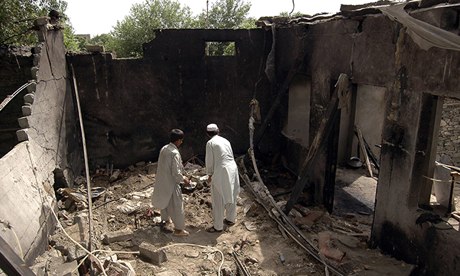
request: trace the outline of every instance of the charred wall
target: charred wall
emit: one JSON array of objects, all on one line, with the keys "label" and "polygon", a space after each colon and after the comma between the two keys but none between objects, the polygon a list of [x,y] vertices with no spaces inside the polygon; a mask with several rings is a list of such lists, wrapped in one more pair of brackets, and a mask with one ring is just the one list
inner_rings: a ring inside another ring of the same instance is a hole
[{"label": "charred wall", "polygon": [[[409,262],[417,264],[421,275],[454,275],[459,262],[451,256],[458,255],[460,235],[456,230],[438,230],[429,223],[419,225],[415,223],[417,219],[422,213],[418,207],[423,185],[419,180],[426,171],[418,170],[433,160],[430,154],[429,143],[421,143],[423,136],[431,135],[430,131],[436,127],[423,119],[422,114],[426,112],[423,100],[425,95],[459,98],[459,73],[460,54],[456,51],[433,48],[424,51],[415,43],[404,25],[393,21],[381,14],[365,16],[361,15],[345,19],[285,28],[281,27],[277,29],[277,68],[280,81],[295,61],[292,51],[297,43],[302,43],[307,51],[300,72],[311,79],[311,103],[310,124],[310,142],[317,132],[318,127],[328,103],[333,87],[340,73],[346,73],[354,85],[364,85],[377,87],[386,91],[382,104],[385,110],[382,134],[381,168],[378,185],[372,239],[373,245],[378,246],[386,253],[390,253]],[[453,32],[458,32],[458,21],[453,20],[459,12],[453,8],[426,10],[414,13],[414,17]],[[325,160],[328,153],[326,150],[319,155],[312,177],[315,188],[315,198],[319,204],[324,197]],[[286,147],[285,156],[292,157],[291,163],[296,169],[304,155],[298,155],[300,145],[294,146],[295,140],[285,139]],[[368,114],[366,121],[383,114]]]},{"label": "charred wall", "polygon": [[[31,69],[33,66],[33,61],[31,49],[28,47],[1,47],[0,52],[0,102],[4,100],[7,96],[12,94],[19,88],[26,83],[32,78]],[[23,103],[22,96],[27,93],[23,91],[6,105],[6,107],[0,111],[0,157],[5,155],[9,151],[17,144],[16,131],[20,128],[17,120],[22,114],[21,107]]]},{"label": "charred wall", "polygon": [[[222,135],[230,140],[236,154],[245,153],[249,146],[248,126],[249,104],[254,94],[260,102],[264,113],[268,109],[272,94],[264,70],[265,60],[271,45],[271,36],[268,31],[258,30],[162,30],[157,32],[154,40],[144,45],[144,57],[140,59],[115,59],[109,54],[77,55],[68,56],[68,60],[74,68],[83,112],[89,157],[92,165],[104,165],[108,162],[112,162],[117,166],[126,166],[142,160],[156,160],[159,150],[168,140],[169,131],[173,128],[182,128],[185,132],[185,142],[181,149],[184,161],[195,155],[204,154],[206,140],[205,128],[208,123],[214,122],[220,127]],[[204,44],[208,41],[221,42],[230,41],[235,42],[236,56],[206,56]]]}]

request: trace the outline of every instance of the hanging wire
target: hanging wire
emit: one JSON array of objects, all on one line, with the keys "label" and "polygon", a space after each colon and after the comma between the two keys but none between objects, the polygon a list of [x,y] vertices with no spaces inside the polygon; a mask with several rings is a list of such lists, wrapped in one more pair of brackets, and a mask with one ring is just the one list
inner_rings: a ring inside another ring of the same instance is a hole
[{"label": "hanging wire", "polygon": [[17,95],[26,88],[34,82],[29,82],[24,84],[20,87],[12,94],[7,96],[0,104],[0,111],[2,111],[5,106]]},{"label": "hanging wire", "polygon": [[291,12],[289,13],[289,17],[291,17],[291,14],[294,12],[295,8],[295,0],[292,0],[292,4],[293,6]]}]

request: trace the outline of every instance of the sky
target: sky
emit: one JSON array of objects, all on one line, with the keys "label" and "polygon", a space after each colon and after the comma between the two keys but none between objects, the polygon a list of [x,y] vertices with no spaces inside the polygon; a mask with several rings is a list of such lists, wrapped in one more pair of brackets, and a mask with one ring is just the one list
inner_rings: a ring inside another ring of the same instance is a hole
[{"label": "sky", "polygon": [[[76,34],[90,34],[92,38],[96,35],[110,32],[117,21],[121,21],[125,16],[129,14],[130,7],[135,3],[141,3],[145,0],[66,0],[68,4],[66,13],[69,17]],[[295,6],[294,12],[299,12],[312,15],[317,13],[324,12],[334,13],[339,11],[341,4],[359,4],[373,2],[373,0],[294,0]],[[264,16],[274,16],[284,12],[291,12],[293,5],[292,0],[245,0],[246,3],[250,2],[252,5],[249,16],[257,18]],[[194,15],[197,15],[206,8],[206,0],[177,0],[181,3],[190,7]],[[209,0],[210,7],[215,0]]]}]

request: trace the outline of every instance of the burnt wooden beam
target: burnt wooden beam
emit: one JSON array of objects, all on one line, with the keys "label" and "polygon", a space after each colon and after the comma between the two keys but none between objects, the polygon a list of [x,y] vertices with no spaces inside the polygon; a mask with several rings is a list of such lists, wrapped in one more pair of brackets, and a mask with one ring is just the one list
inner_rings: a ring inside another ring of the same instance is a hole
[{"label": "burnt wooden beam", "polygon": [[367,169],[370,177],[373,177],[372,168],[370,164],[369,157],[364,143],[364,139],[361,131],[359,127],[355,126],[355,130],[357,134],[358,138],[359,146],[361,150],[361,154],[363,155],[366,166]]},{"label": "burnt wooden beam", "polygon": [[339,95],[344,94],[349,88],[348,76],[345,74],[341,74],[336,84],[326,111],[323,116],[318,130],[312,143],[309,148],[307,155],[301,167],[299,176],[289,199],[283,211],[288,214],[296,203],[304,188],[308,181],[308,177],[310,174],[313,167],[312,165],[319,151],[326,141],[334,126],[334,119],[337,116],[339,109],[338,110]]},{"label": "burnt wooden beam", "polygon": [[0,239],[0,267],[6,275],[14,276],[18,275],[19,276],[33,276],[35,275],[32,271],[24,262],[13,250],[5,241],[1,236]]},{"label": "burnt wooden beam", "polygon": [[[335,181],[336,177],[337,159],[338,153],[339,135],[329,135],[327,148],[328,148],[325,178],[325,183],[323,191],[323,203],[328,212],[332,213],[334,205]],[[340,124],[341,114],[340,112],[336,112],[333,118],[332,127],[332,132],[338,134],[340,130]]]}]

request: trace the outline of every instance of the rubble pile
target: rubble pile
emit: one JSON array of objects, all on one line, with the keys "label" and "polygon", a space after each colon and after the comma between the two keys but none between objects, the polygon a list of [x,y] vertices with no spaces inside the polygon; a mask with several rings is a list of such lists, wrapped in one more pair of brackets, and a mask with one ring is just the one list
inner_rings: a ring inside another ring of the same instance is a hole
[{"label": "rubble pile", "polygon": [[[210,190],[204,170],[199,162],[185,164],[186,173],[195,185],[191,188],[183,188],[186,228],[191,234],[187,237],[177,237],[162,230],[159,210],[152,208],[151,197],[155,184],[156,164],[140,162],[124,170],[99,169],[91,176],[92,192],[92,238],[89,237],[88,212],[84,177],[76,179],[76,188],[64,188],[57,191],[58,204],[56,213],[60,225],[49,239],[49,248],[31,267],[37,275],[87,275],[91,269],[99,275],[247,275],[244,271],[253,275],[325,275],[324,267],[281,231],[242,181],[242,190],[238,199],[238,212],[236,224],[228,227],[221,233],[209,233],[204,230],[212,224]],[[341,217],[330,215],[322,208],[297,204],[288,217],[315,244],[322,255],[349,274],[362,275],[377,269],[376,265],[363,265],[372,258],[375,264],[380,258],[367,250],[366,243],[370,234],[371,216],[354,213]],[[265,170],[263,175],[275,181],[267,181],[270,192],[278,194],[275,198],[279,206],[283,206],[288,196],[286,192],[295,180],[287,172]],[[267,197],[271,197],[266,188],[258,187]],[[389,258],[384,265],[394,264]],[[88,246],[89,239],[93,243]]]}]

